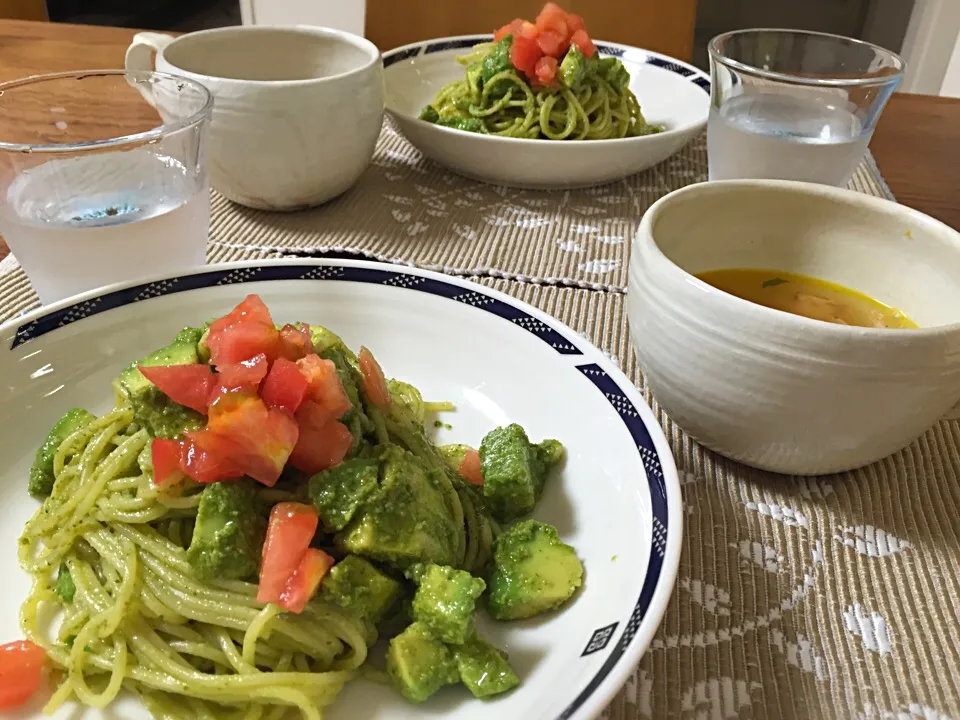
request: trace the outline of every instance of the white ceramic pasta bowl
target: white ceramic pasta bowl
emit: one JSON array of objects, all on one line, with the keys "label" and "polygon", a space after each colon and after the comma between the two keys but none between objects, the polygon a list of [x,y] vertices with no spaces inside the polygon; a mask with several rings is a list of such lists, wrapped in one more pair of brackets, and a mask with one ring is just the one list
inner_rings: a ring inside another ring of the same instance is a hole
[{"label": "white ceramic pasta bowl", "polygon": [[[649,208],[633,241],[628,299],[630,329],[639,362],[654,395],[671,418],[704,445],[744,463],[783,473],[818,474],[858,468],[900,450],[942,418],[960,415],[960,233],[925,215],[892,202],[833,187],[793,182],[755,180],[700,183],[671,193]],[[920,329],[891,330],[833,325],[766,308],[717,290],[693,276],[697,273],[719,268],[756,268],[794,272],[831,281],[864,293],[904,312]]]},{"label": "white ceramic pasta bowl", "polygon": [[645,170],[673,155],[704,129],[708,117],[710,81],[708,76],[699,69],[675,59],[646,50],[605,42],[596,42],[600,55],[619,57],[631,75],[630,89],[636,94],[647,122],[666,126],[663,133],[633,138],[585,141],[557,141],[508,138],[472,133],[435,125],[418,119],[418,114],[442,86],[463,76],[464,68],[455,60],[475,44],[492,40],[490,34],[428,40],[385,52],[386,109],[406,138],[427,157],[463,175],[494,184],[536,188],[570,188],[602,184]]},{"label": "white ceramic pasta bowl", "polygon": [[[136,285],[113,286],[70,299],[0,326],[0,405],[2,477],[0,484],[0,563],[7,586],[0,598],[0,642],[19,638],[18,609],[28,590],[28,577],[16,566],[17,537],[37,505],[26,492],[27,471],[35,450],[54,421],[72,405],[103,413],[112,405],[110,381],[131,361],[169,342],[178,329],[225,313],[247,293],[260,293],[278,323],[303,319],[331,327],[353,348],[365,343],[375,352],[388,374],[415,383],[428,399],[453,400],[458,410],[443,417],[453,429],[436,429],[438,441],[478,443],[485,432],[500,423],[520,422],[534,438],[557,437],[567,446],[567,460],[549,484],[534,516],[557,525],[562,538],[575,547],[585,566],[585,586],[561,612],[517,623],[482,622],[483,632],[507,651],[523,682],[517,690],[487,703],[472,698],[464,688],[447,687],[422,706],[410,706],[389,688],[359,680],[352,682],[324,717],[396,720],[429,717],[475,720],[492,717],[594,719],[619,689],[651,641],[672,591],[680,553],[682,516],[678,477],[666,440],[639,392],[602,352],[549,316],[507,296],[463,280],[408,268],[356,261],[285,261],[225,265]],[[134,697],[122,697],[106,714],[88,710],[82,717],[148,718]],[[22,712],[4,717],[34,717],[42,704],[40,699]],[[55,717],[81,717],[66,708]]]}]

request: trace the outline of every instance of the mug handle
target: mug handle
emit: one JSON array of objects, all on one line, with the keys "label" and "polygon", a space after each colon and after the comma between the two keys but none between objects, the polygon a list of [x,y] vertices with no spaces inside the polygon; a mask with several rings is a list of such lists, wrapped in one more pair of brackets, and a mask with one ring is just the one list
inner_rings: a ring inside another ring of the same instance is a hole
[{"label": "mug handle", "polygon": [[[153,54],[161,52],[168,45],[177,38],[166,34],[151,32],[140,32],[135,35],[125,54],[125,69],[132,71],[154,71],[154,63]],[[143,87],[137,87],[140,93],[151,106],[156,106],[151,93]]]}]

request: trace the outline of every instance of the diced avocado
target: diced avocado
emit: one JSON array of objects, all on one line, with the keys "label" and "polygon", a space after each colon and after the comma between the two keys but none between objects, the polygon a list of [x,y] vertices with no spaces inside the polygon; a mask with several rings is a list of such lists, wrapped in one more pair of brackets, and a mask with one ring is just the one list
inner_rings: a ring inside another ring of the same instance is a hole
[{"label": "diced avocado", "polygon": [[459,117],[455,118],[442,118],[438,120],[436,124],[447,127],[469,132],[482,133],[488,132],[481,119],[472,117],[466,118]]},{"label": "diced avocado", "polygon": [[74,408],[67,411],[52,427],[43,443],[37,451],[32,465],[29,472],[28,491],[34,498],[42,498],[50,495],[55,481],[54,472],[54,459],[60,446],[66,438],[89,424],[96,419],[94,415],[81,408]]},{"label": "diced avocado", "polygon": [[349,555],[332,567],[321,585],[319,596],[322,600],[336,604],[354,613],[359,617],[374,624],[378,624],[402,594],[402,584],[383,573],[366,560],[354,555]]},{"label": "diced avocado", "polygon": [[603,69],[602,75],[618,92],[622,92],[629,84],[630,77],[628,72],[619,59],[614,59],[614,63]]},{"label": "diced avocado", "polygon": [[475,604],[487,585],[481,579],[472,577],[469,573],[446,566],[427,564],[414,570],[408,574],[418,585],[412,604],[412,614],[414,621],[421,623],[436,637],[446,643],[456,645],[464,643],[475,631]]},{"label": "diced avocado", "polygon": [[586,74],[586,65],[584,55],[576,45],[572,45],[560,63],[559,72],[560,79],[563,86],[571,89],[577,87],[582,81]]},{"label": "diced avocado", "polygon": [[421,111],[418,116],[420,120],[432,123],[436,123],[439,118],[439,115],[436,110],[432,105],[426,105]]},{"label": "diced avocado", "polygon": [[504,71],[509,70],[513,67],[510,56],[513,42],[513,36],[508,34],[502,38],[486,56],[483,61],[480,73],[481,80],[484,84],[497,74]]},{"label": "diced avocado", "polygon": [[509,664],[507,655],[490,644],[475,633],[467,642],[453,649],[461,681],[476,698],[483,698],[505,692],[519,685],[519,678]]},{"label": "diced avocado", "polygon": [[488,609],[493,617],[500,620],[509,620],[527,618],[557,608],[570,598],[582,583],[583,567],[573,548],[561,542],[554,526],[534,520],[526,520],[518,523],[500,535],[494,543],[494,564],[489,581]]},{"label": "diced avocado", "polygon": [[137,366],[161,366],[199,363],[198,344],[205,330],[198,328],[186,328],[179,333],[171,344],[132,364],[122,372],[119,378],[119,384],[131,405],[136,422],[145,427],[153,437],[172,438],[188,430],[198,429],[205,424],[204,416],[171,400],[141,374]]},{"label": "diced avocado", "polygon": [[69,570],[65,563],[61,563],[60,567],[53,587],[55,591],[65,603],[71,604],[75,596],[76,588]]},{"label": "diced avocado", "polygon": [[479,449],[482,474],[484,480],[483,491],[486,502],[492,513],[498,520],[508,521],[531,512],[539,499],[550,466],[563,457],[562,445],[556,440],[546,441],[539,446],[531,444],[522,426],[515,424],[496,428],[484,436]]},{"label": "diced avocado", "polygon": [[342,530],[350,521],[359,507],[378,488],[378,461],[373,458],[355,458],[346,460],[336,467],[325,470],[311,477],[308,485],[310,497],[314,506],[318,511],[323,528],[327,532],[332,533]]},{"label": "diced avocado", "polygon": [[202,492],[192,538],[187,553],[187,558],[197,577],[202,580],[247,579],[257,574],[263,543],[263,524],[256,512],[254,487],[251,480],[242,480],[211,483]]},{"label": "diced avocado", "polygon": [[390,641],[386,656],[387,671],[395,687],[405,698],[414,703],[423,702],[443,686],[459,682],[460,677],[453,654],[442,642],[435,638],[419,623],[413,623]]},{"label": "diced avocado", "polygon": [[428,470],[417,456],[397,446],[388,446],[381,455],[381,485],[357,511],[348,525],[334,540],[343,551],[390,563],[402,569],[417,561],[452,564],[457,550],[460,528],[456,527],[445,500],[440,480],[434,476],[435,471]]}]

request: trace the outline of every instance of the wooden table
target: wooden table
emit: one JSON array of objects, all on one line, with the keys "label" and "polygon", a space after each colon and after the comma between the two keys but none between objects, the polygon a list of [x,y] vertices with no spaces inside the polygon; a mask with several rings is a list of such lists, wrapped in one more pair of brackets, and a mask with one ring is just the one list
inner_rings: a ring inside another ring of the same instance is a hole
[{"label": "wooden table", "polygon": [[[919,95],[897,94],[891,100],[870,143],[881,172],[899,201],[939,219],[960,230],[960,100]],[[36,73],[96,68],[122,68],[125,50],[134,32],[128,29],[0,20],[0,82]],[[0,239],[0,260],[9,253]]]}]

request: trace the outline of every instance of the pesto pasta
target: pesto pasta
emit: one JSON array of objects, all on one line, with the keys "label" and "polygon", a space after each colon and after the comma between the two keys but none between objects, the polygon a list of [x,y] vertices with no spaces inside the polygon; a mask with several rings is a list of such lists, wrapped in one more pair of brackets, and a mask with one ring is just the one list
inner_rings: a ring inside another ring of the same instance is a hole
[{"label": "pesto pasta", "polygon": [[464,77],[441,87],[433,101],[420,113],[420,119],[457,129],[506,137],[555,140],[597,140],[640,136],[660,132],[664,128],[646,123],[637,98],[629,87],[629,75],[618,58],[594,56],[588,59],[576,46],[571,46],[556,69],[555,79],[548,85],[533,84],[511,63],[512,36],[507,35],[498,42],[477,45],[470,54],[456,58],[466,68]]},{"label": "pesto pasta", "polygon": [[19,616],[22,632],[54,669],[54,689],[45,709],[52,712],[67,701],[104,709],[122,692],[135,693],[155,718],[225,720],[319,719],[350,679],[362,673],[385,674],[367,663],[369,647],[387,637],[386,676],[403,698],[420,703],[445,684],[463,683],[477,698],[508,691],[520,682],[502,653],[487,643],[475,629],[476,602],[491,582],[499,615],[508,620],[552,609],[572,596],[583,576],[578,559],[549,526],[526,528],[509,554],[514,559],[539,542],[561,569],[536,582],[522,575],[540,571],[536,563],[515,567],[496,556],[501,526],[531,512],[551,468],[560,462],[564,448],[554,439],[532,444],[518,424],[490,431],[478,450],[465,445],[436,445],[425,432],[427,414],[454,410],[450,403],[428,403],[411,384],[386,378],[368,350],[353,354],[334,333],[319,326],[275,326],[260,298],[251,294],[229,316],[180,332],[170,344],[126,368],[115,382],[115,407],[99,417],[77,407],[56,422],[35,456],[28,488],[42,503],[22,530],[18,560],[34,581]]}]

